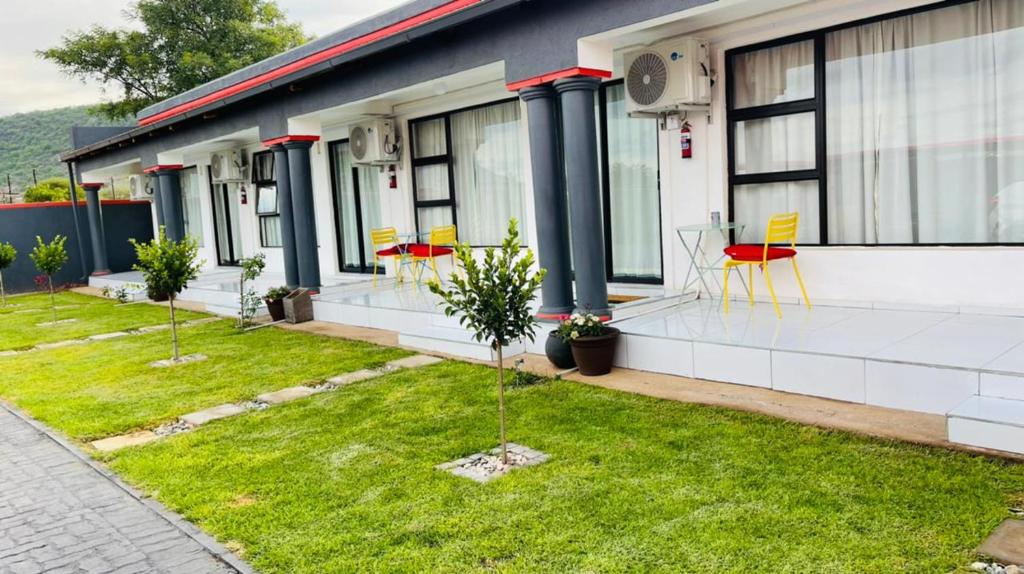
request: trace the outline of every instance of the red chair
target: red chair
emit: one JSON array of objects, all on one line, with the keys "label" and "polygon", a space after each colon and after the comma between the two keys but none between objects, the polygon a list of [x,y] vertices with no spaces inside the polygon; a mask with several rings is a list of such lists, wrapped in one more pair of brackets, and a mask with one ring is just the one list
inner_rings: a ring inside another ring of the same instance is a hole
[{"label": "red chair", "polygon": [[[748,265],[749,303],[754,305],[754,286],[752,272],[754,264],[758,264],[764,273],[766,283],[769,289],[777,317],[781,319],[782,315],[768,269],[768,261],[790,259],[807,307],[812,308],[796,262],[796,254],[795,243],[797,235],[799,215],[796,211],[792,213],[774,215],[769,219],[764,245],[748,244],[731,245],[723,250],[730,258],[724,265],[723,299],[725,313],[729,311],[728,287],[730,270],[741,265]],[[789,241],[789,247],[777,247],[770,244]]]}]

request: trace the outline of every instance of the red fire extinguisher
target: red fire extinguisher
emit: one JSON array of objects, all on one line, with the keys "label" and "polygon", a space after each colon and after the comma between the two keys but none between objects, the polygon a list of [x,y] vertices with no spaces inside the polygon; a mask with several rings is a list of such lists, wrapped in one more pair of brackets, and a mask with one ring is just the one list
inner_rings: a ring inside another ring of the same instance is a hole
[{"label": "red fire extinguisher", "polygon": [[681,158],[692,158],[692,137],[689,123],[684,123],[681,129],[680,138],[680,142]]}]

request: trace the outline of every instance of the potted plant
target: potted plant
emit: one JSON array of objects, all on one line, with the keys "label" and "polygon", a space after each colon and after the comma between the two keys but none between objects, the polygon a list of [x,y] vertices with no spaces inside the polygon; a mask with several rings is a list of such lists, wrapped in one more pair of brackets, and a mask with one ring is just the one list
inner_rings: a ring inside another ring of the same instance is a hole
[{"label": "potted plant", "polygon": [[271,288],[267,291],[263,298],[265,304],[273,321],[280,321],[285,319],[284,305],[283,300],[292,291],[287,287],[281,286]]},{"label": "potted plant", "polygon": [[[569,342],[561,337],[559,331],[561,330],[557,328],[549,332],[545,345],[545,353],[550,362],[557,367],[561,369],[571,369],[577,367]],[[561,320],[565,320],[569,316],[562,316]]]},{"label": "potted plant", "polygon": [[615,351],[620,332],[617,328],[607,326],[596,316],[592,314],[580,314],[576,313],[564,320],[557,331],[558,337],[571,346],[572,354],[581,374],[588,376],[598,376],[606,374],[611,370]]}]

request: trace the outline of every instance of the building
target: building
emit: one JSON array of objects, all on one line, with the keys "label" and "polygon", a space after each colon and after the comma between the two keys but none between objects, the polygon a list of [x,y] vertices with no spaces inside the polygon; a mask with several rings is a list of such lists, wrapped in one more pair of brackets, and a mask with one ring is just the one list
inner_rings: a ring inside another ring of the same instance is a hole
[{"label": "building", "polygon": [[[657,0],[633,1],[417,0],[150,107],[129,130],[99,139],[83,137],[63,159],[74,163],[80,182],[147,174],[155,193],[154,223],[165,224],[170,236],[195,235],[209,268],[228,267],[259,251],[289,283],[325,292],[373,270],[369,229],[391,225],[403,233],[426,233],[437,224],[456,223],[460,239],[479,247],[498,243],[510,216],[522,221],[527,242],[548,270],[539,315],[550,318],[581,307],[615,317],[608,287],[655,285],[668,295],[692,284],[690,249],[679,240],[678,227],[721,220],[743,225],[728,238],[758,243],[771,213],[799,211],[799,259],[817,311],[807,320],[865,325],[828,337],[825,324],[798,333],[792,347],[784,346],[786,320],[770,323],[768,338],[710,340],[706,325],[695,335],[681,315],[631,318],[622,365],[947,415],[952,434],[979,446],[1024,452],[1024,303],[1018,286],[1024,277],[1024,84],[1024,4],[1017,0],[926,1],[912,0]],[[368,324],[396,310],[389,302],[356,312],[352,300],[331,308],[323,295],[317,305],[318,318]],[[369,152],[395,157],[376,166],[353,162],[353,149],[367,125],[394,135],[370,142]],[[672,106],[633,107],[655,90],[664,73]],[[775,285],[781,301],[795,302],[800,292],[792,276],[779,272]],[[810,369],[829,380],[811,389],[786,377]],[[408,328],[407,315],[396,315],[385,327]],[[411,342],[440,337],[428,332],[408,333]]]}]

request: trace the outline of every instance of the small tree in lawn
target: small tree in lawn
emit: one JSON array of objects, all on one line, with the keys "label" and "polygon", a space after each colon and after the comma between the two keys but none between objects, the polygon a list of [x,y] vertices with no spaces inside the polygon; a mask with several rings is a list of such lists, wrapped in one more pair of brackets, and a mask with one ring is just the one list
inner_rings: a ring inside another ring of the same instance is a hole
[{"label": "small tree in lawn", "polygon": [[500,437],[503,464],[508,464],[505,417],[504,391],[503,346],[526,337],[533,341],[536,321],[529,306],[547,270],[531,271],[534,261],[533,253],[529,249],[522,253],[516,219],[510,219],[507,234],[499,250],[487,247],[482,264],[477,263],[468,244],[456,245],[456,256],[465,271],[465,279],[454,272],[450,275],[451,289],[446,289],[438,283],[430,283],[430,290],[444,299],[446,316],[460,315],[460,323],[472,331],[477,341],[487,341],[496,352],[498,365]]},{"label": "small tree in lawn", "polygon": [[17,255],[16,249],[9,243],[0,243],[0,305],[6,306],[6,296],[3,278],[3,270],[11,266],[13,263]]},{"label": "small tree in lawn", "polygon": [[188,282],[197,278],[202,265],[202,261],[197,261],[198,247],[196,240],[190,236],[186,236],[182,241],[176,242],[168,239],[162,227],[157,238],[148,243],[138,243],[133,239],[129,240],[136,249],[138,263],[132,267],[142,273],[149,291],[161,297],[166,296],[169,303],[173,353],[173,360],[177,362],[180,358],[175,316],[175,298],[187,287]]},{"label": "small tree in lawn", "polygon": [[243,259],[239,262],[241,267],[241,274],[239,287],[240,305],[237,327],[242,330],[250,325],[263,300],[253,287],[246,288],[247,282],[253,281],[261,275],[265,267],[265,255],[261,253],[251,257]]},{"label": "small tree in lawn", "polygon": [[44,243],[41,237],[36,236],[37,244],[30,253],[30,257],[39,271],[46,276],[51,303],[53,322],[56,323],[56,309],[52,277],[59,271],[68,260],[68,256],[65,247],[66,237],[58,234],[50,243]]}]

